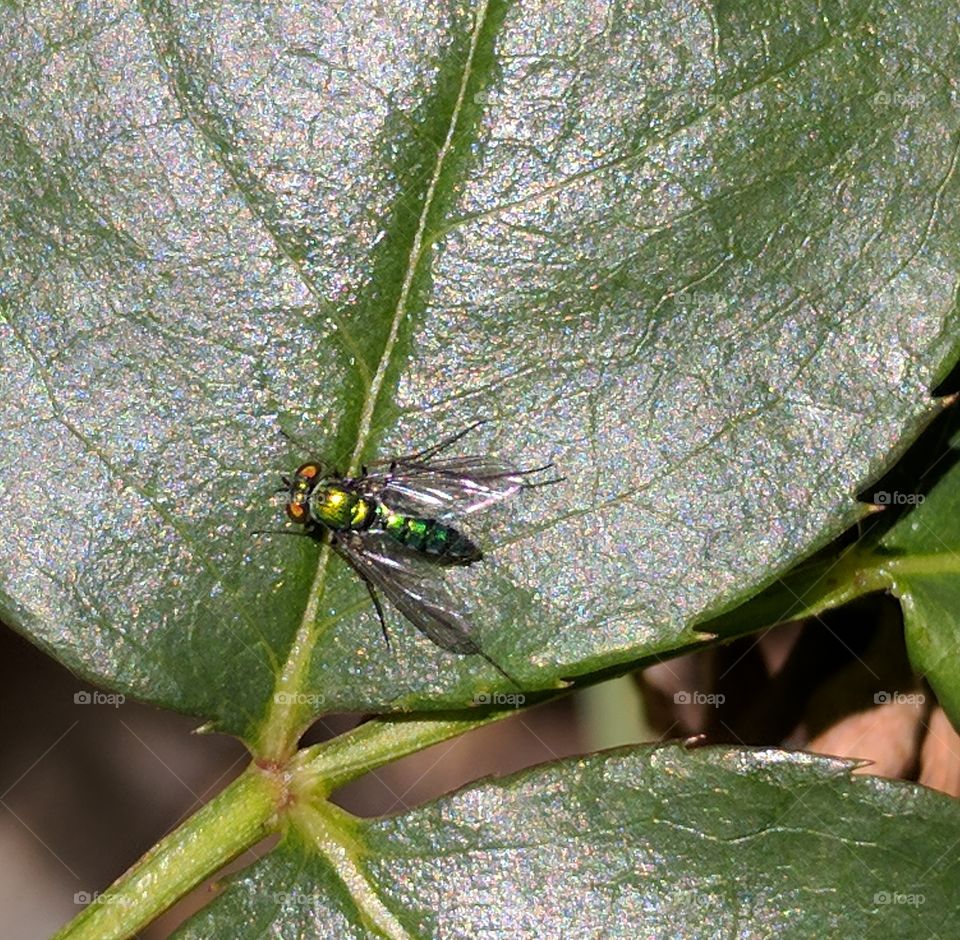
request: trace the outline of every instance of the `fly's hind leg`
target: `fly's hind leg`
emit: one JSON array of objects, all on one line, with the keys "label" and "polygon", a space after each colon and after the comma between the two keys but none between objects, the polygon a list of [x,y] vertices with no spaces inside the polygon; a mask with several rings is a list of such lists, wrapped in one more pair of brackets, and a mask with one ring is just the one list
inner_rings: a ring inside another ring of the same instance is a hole
[{"label": "fly's hind leg", "polygon": [[481,649],[477,646],[476,654],[483,658],[489,664],[514,685],[518,689],[522,689],[523,687],[518,680]]},{"label": "fly's hind leg", "polygon": [[373,585],[367,577],[367,576],[361,573],[361,577],[365,584],[376,611],[380,624],[383,637],[388,650],[392,650],[389,636],[382,607]]},{"label": "fly's hind leg", "polygon": [[[341,555],[361,578],[368,592],[377,614],[384,640],[388,650],[392,651],[391,643],[382,606],[373,584],[365,572],[350,557],[341,551]],[[331,533],[331,545],[336,549],[338,545],[338,540],[335,533]]]}]

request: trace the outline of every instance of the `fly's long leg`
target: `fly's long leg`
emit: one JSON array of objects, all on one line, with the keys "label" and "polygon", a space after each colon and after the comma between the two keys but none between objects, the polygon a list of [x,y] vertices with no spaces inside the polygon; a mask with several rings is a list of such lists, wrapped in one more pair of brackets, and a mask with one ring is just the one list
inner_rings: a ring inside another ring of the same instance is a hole
[{"label": "fly's long leg", "polygon": [[376,611],[380,624],[383,637],[388,650],[392,650],[390,638],[387,628],[384,613],[380,601],[372,584],[366,576],[361,573],[361,577],[365,584]]},{"label": "fly's long leg", "polygon": [[316,538],[310,532],[293,530],[269,529],[263,530],[251,530],[250,536],[270,535],[280,535],[312,538]]},{"label": "fly's long leg", "polygon": [[373,583],[363,569],[356,563],[337,538],[335,533],[331,533],[331,545],[343,559],[347,561],[353,570],[358,574],[365,585],[376,611],[386,645],[388,650],[392,649],[383,609]]},{"label": "fly's long leg", "polygon": [[430,459],[445,450],[480,426],[487,423],[487,419],[479,419],[455,434],[433,445],[413,454],[405,455],[396,462],[409,462]]},{"label": "fly's long leg", "polygon": [[280,424],[278,419],[277,424],[277,428],[280,434],[288,441],[297,445],[303,452],[308,453],[314,448],[313,444],[288,431]]},{"label": "fly's long leg", "polygon": [[475,653],[486,661],[518,689],[523,689],[518,680],[502,667],[492,658],[477,646]]},{"label": "fly's long leg", "polygon": [[[563,476],[558,476],[549,479],[530,483],[525,482],[521,485],[523,489],[534,489],[562,482],[567,478]],[[525,476],[537,474],[554,468],[556,464],[552,461],[538,467],[515,471],[514,475],[519,476]]]},{"label": "fly's long leg", "polygon": [[374,587],[370,582],[370,579],[361,571],[354,568],[363,580],[363,582],[367,587],[367,592],[373,602],[374,609],[377,611],[377,618],[380,622],[380,631],[383,635],[383,642],[387,644],[387,649],[394,649],[390,645],[390,635],[387,631],[387,623],[386,619],[383,615],[383,607],[380,606],[380,600]]}]

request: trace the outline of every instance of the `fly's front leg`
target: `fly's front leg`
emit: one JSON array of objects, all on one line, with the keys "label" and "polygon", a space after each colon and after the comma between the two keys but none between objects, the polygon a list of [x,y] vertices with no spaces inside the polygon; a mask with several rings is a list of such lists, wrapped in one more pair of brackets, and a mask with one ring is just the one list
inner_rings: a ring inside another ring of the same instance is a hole
[{"label": "fly's front leg", "polygon": [[280,529],[258,529],[249,531],[251,536],[274,535],[279,535],[300,537],[315,538],[309,531],[284,530]]},{"label": "fly's front leg", "polygon": [[[473,431],[487,422],[486,418],[475,421],[465,428],[433,445],[415,453],[402,457],[401,460],[405,462],[421,461],[428,460],[436,456]],[[391,464],[391,474],[393,471],[396,461]]]}]

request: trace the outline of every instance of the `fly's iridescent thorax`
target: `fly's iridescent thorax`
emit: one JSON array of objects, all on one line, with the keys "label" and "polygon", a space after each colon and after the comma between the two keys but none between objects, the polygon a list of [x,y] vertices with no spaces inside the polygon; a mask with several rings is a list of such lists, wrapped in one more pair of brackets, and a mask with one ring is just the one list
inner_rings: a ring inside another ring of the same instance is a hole
[{"label": "fly's iridescent thorax", "polygon": [[307,463],[298,468],[290,484],[286,509],[288,516],[293,522],[303,524],[318,523],[335,530],[362,529],[369,525],[375,512],[375,506],[337,478],[323,478],[320,465],[313,463]]},{"label": "fly's iridescent thorax", "polygon": [[311,519],[333,529],[364,529],[371,519],[375,508],[369,501],[350,489],[345,488],[335,480],[326,480],[316,485],[310,495],[308,503]]}]

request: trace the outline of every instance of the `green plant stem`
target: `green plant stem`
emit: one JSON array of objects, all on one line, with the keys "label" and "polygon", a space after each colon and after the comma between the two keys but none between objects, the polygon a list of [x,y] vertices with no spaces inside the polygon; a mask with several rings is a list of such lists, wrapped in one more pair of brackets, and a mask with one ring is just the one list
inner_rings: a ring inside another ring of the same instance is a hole
[{"label": "green plant stem", "polygon": [[414,940],[401,923],[385,904],[376,885],[364,869],[365,846],[356,834],[357,819],[331,803],[321,800],[315,803],[297,802],[290,811],[290,821],[310,851],[324,857],[346,887],[357,912],[371,937],[381,937],[387,940]]},{"label": "green plant stem", "polygon": [[312,797],[325,796],[351,780],[399,758],[514,714],[514,710],[484,712],[474,717],[465,712],[445,718],[388,718],[366,722],[351,731],[332,740],[300,751],[292,763],[291,789],[298,792],[308,792]]},{"label": "green plant stem", "polygon": [[279,777],[251,767],[176,830],[157,844],[136,864],[56,935],[55,940],[121,940],[141,929],[187,892],[277,827],[278,809],[284,802],[284,788]]},{"label": "green plant stem", "polygon": [[[330,847],[349,843],[349,827],[342,825],[348,815],[324,802],[331,791],[375,768],[514,713],[506,711],[438,719],[390,718],[368,722],[333,740],[301,751],[287,766],[263,770],[254,765],[155,847],[56,935],[55,940],[112,940],[131,936],[198,884],[215,873],[237,855],[280,827],[286,819],[294,824],[313,844],[322,843],[333,859],[340,858]],[[381,919],[368,911],[374,924]]]}]

